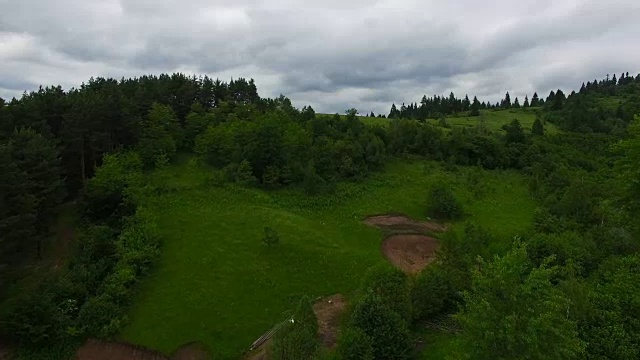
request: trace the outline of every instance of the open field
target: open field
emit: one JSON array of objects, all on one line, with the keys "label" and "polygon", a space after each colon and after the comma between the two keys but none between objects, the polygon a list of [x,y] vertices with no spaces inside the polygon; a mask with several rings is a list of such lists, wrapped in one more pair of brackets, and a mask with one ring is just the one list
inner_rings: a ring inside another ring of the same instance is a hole
[{"label": "open field", "polygon": [[[461,127],[475,127],[479,125],[485,126],[488,130],[499,132],[503,126],[508,124],[515,119],[519,121],[526,132],[530,132],[533,124],[536,118],[536,108],[522,109],[494,110],[485,110],[481,111],[480,115],[476,117],[459,116],[451,116],[446,118],[447,123],[452,126]],[[545,131],[550,134],[558,133],[558,128],[553,124],[547,123],[545,126]],[[434,119],[426,120],[433,124],[438,124],[438,120]]]},{"label": "open field", "polygon": [[[163,193],[146,200],[156,215],[164,240],[161,259],[156,269],[143,284],[130,316],[131,321],[122,334],[122,340],[150,347],[169,354],[185,343],[196,341],[203,343],[217,359],[235,359],[258,337],[276,323],[282,321],[302,295],[322,296],[340,293],[350,295],[368,268],[385,260],[380,251],[381,231],[361,223],[367,215],[394,212],[404,213],[416,219],[425,219],[424,212],[428,189],[439,180],[450,183],[470,214],[468,218],[481,224],[507,244],[512,236],[525,230],[531,222],[534,206],[522,177],[514,172],[488,172],[473,168],[462,168],[456,174],[446,172],[435,162],[394,162],[382,173],[375,175],[361,183],[341,183],[335,195],[307,197],[295,189],[268,192],[229,185],[218,187],[211,184],[209,171],[192,161],[185,161],[181,164],[156,171],[148,180],[164,189]],[[275,229],[280,234],[280,244],[270,249],[260,243],[265,226]]]}]

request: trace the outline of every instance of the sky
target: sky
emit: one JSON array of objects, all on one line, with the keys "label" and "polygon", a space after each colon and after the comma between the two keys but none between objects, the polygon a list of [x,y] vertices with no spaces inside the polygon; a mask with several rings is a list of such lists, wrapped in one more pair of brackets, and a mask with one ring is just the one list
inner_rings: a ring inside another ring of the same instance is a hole
[{"label": "sky", "polygon": [[640,0],[523,0],[517,1],[439,0],[143,0],[0,0],[0,97],[7,99],[46,85],[61,85],[66,89],[77,87],[91,77],[125,77],[176,72],[205,75],[223,80],[240,77],[254,78],[262,97],[288,96],[296,107],[311,105],[318,112],[333,113],[356,107],[360,112],[388,113],[391,103],[418,102],[423,95],[448,94],[453,91],[458,97],[477,95],[480,101],[496,102],[509,90],[512,99],[537,92],[541,95],[558,88],[569,92],[585,81],[625,72],[637,74],[640,70]]}]

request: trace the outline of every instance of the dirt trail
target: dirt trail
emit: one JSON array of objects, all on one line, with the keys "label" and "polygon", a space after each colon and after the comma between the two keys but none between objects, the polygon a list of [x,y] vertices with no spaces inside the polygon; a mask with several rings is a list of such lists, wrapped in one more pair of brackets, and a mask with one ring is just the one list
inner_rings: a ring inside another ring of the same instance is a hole
[{"label": "dirt trail", "polygon": [[346,310],[347,302],[344,296],[340,294],[336,294],[322,299],[314,304],[313,309],[318,321],[320,339],[325,347],[331,349],[336,348],[341,318]]},{"label": "dirt trail", "polygon": [[110,342],[94,339],[90,339],[76,352],[76,360],[173,360],[210,360],[211,356],[200,345],[193,343],[184,345],[175,352],[173,356],[169,357],[160,352],[139,346],[122,342]]},{"label": "dirt trail", "polygon": [[414,220],[403,214],[384,214],[380,215],[375,215],[367,217],[364,221],[365,224],[385,230],[394,231],[407,231],[424,233],[427,232],[443,232],[447,230],[446,224],[441,223],[434,221],[420,221]]}]

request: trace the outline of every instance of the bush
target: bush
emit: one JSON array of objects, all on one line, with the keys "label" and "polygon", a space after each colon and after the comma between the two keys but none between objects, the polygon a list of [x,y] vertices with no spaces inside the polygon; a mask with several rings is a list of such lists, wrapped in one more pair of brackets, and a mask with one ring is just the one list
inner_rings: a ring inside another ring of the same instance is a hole
[{"label": "bush", "polygon": [[428,267],[416,278],[411,291],[412,306],[414,315],[413,320],[417,322],[431,320],[443,314],[454,310],[458,302],[460,297],[457,293],[454,284],[447,271],[437,264],[433,264]]},{"label": "bush", "polygon": [[354,306],[350,319],[350,325],[358,329],[371,339],[373,348],[374,359],[385,360],[392,360],[409,359],[412,351],[412,347],[406,322],[402,320],[398,314],[386,306],[382,298],[373,292],[369,292],[360,299]]},{"label": "bush", "polygon": [[273,338],[273,343],[271,349],[271,359],[278,360],[303,360],[312,358],[318,346],[317,334],[318,328],[317,320],[313,311],[310,299],[305,297],[300,302],[292,318],[294,322],[286,322],[276,333]]},{"label": "bush", "polygon": [[279,244],[279,236],[277,232],[273,229],[269,227],[265,227],[264,230],[264,234],[262,238],[262,243],[269,247],[274,246]]},{"label": "bush", "polygon": [[438,219],[449,220],[455,220],[463,217],[464,213],[462,206],[457,199],[451,189],[443,185],[439,185],[430,191],[429,196],[429,203],[427,213],[430,216]]},{"label": "bush", "polygon": [[344,330],[339,340],[337,352],[338,352],[340,360],[371,360],[375,359],[373,345],[371,340],[363,331],[357,328],[351,327]]},{"label": "bush", "polygon": [[360,289],[361,294],[365,294],[371,292],[377,295],[384,304],[392,311],[399,315],[404,321],[410,321],[412,312],[409,290],[409,282],[407,276],[400,270],[387,264],[382,264],[371,269],[366,273],[362,281]]}]

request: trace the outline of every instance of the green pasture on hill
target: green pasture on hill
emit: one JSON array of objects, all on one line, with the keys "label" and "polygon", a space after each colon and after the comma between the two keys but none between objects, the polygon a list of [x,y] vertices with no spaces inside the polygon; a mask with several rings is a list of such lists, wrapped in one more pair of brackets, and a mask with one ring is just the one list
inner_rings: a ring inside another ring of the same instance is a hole
[{"label": "green pasture on hill", "polygon": [[[486,171],[475,168],[461,168],[454,172],[447,172],[436,162],[400,161],[391,163],[386,170],[359,183],[340,183],[334,195],[310,197],[295,189],[271,191],[243,188],[230,184],[219,186],[212,181],[211,171],[190,160],[151,173],[147,180],[161,190],[144,201],[156,215],[163,240],[162,255],[156,268],[143,283],[130,315],[130,322],[121,335],[124,340],[170,353],[186,342],[202,341],[216,359],[236,359],[258,337],[276,323],[286,318],[302,295],[321,296],[337,293],[351,294],[368,268],[385,260],[379,250],[381,235],[378,230],[363,225],[361,220],[369,214],[399,212],[424,220],[427,192],[437,182],[449,182],[469,213],[467,220],[476,221],[500,239],[499,247],[506,247],[513,236],[526,230],[531,222],[535,206],[522,176],[512,171]],[[269,249],[261,243],[264,227],[271,227],[279,233],[280,244]]]}]

